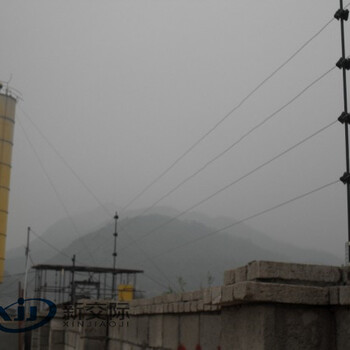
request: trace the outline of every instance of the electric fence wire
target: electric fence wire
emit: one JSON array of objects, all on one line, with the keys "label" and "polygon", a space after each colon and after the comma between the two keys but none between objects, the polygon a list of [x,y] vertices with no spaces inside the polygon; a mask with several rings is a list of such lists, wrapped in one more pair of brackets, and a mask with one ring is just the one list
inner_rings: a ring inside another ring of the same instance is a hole
[{"label": "electric fence wire", "polygon": [[[202,166],[196,171],[187,177],[156,201],[150,206],[143,210],[139,216],[141,216],[157,205],[161,201],[177,190],[204,170],[211,164],[220,158],[239,144],[251,134],[261,127],[270,120],[277,115],[304,94],[308,90],[331,72],[336,68],[334,65],[333,67],[314,80],[303,89],[296,95],[286,103],[246,132],[237,140]],[[120,228],[123,231],[133,222],[131,221],[125,226]]]},{"label": "electric fence wire", "polygon": [[40,129],[37,124],[36,124],[25,110],[19,104],[19,108],[26,118],[32,125],[53,151],[62,162],[69,170],[78,181],[93,198],[101,207],[109,218],[113,217],[114,215],[102,202],[81,177],[68,162],[57,149],[48,138]]},{"label": "electric fence wire", "polygon": [[31,254],[28,254],[29,259],[32,265],[36,265],[35,264],[32,258]]},{"label": "electric fence wire", "polygon": [[[21,272],[23,273],[18,273],[11,275],[8,276],[8,278],[11,278],[17,276],[17,278],[13,281],[7,285],[6,284],[6,289],[8,289],[10,287],[14,284],[20,281],[25,274],[25,272]],[[36,272],[34,271],[29,271],[28,274]],[[0,297],[2,294],[3,293],[0,293]]]},{"label": "electric fence wire", "polygon": [[68,258],[68,259],[72,259],[70,258],[72,257],[62,251],[60,250],[52,244],[50,243],[42,237],[31,228],[31,233],[32,233],[41,241],[54,250],[61,255]]},{"label": "electric fence wire", "polygon": [[[210,134],[233,113],[237,110],[257,91],[268,81],[293,59],[296,56],[310,43],[330,25],[334,18],[333,18],[324,25],[312,36],[305,42],[290,56],[262,81],[219,121],[179,157],[163,172],[142,191],[121,209],[123,211],[128,207],[167,173],[183,158],[189,153]],[[70,171],[81,184],[110,217],[113,214],[104,206],[102,202],[83,180],[73,168],[58,151],[57,149],[50,141],[24,110],[20,107],[20,109],[42,137]],[[154,206],[181,186],[181,183],[163,196],[149,208],[147,208],[147,211],[154,207]],[[187,182],[190,178],[183,180],[183,183]],[[121,231],[125,228],[121,227]],[[195,176],[194,173],[191,178]],[[346,7],[350,5],[349,3]]]},{"label": "electric fence wire", "polygon": [[75,223],[66,206],[58,191],[51,178],[43,164],[39,156],[39,155],[30,139],[25,130],[20,120],[18,118],[19,124],[27,141],[36,157],[39,164],[46,177],[54,192],[57,198],[68,218],[71,223],[72,226],[77,237],[78,238],[82,238],[81,239],[89,255],[94,262],[95,264],[95,259],[88,247],[83,236],[81,237],[80,236],[78,232],[78,230]]},{"label": "electric fence wire", "polygon": [[[337,123],[337,121],[335,120],[306,137],[290,147],[281,152],[276,155],[243,175],[237,179],[219,189],[212,194],[196,203],[191,206],[165,222],[161,224],[139,237],[138,241],[139,241],[149,236],[160,229],[168,225],[172,222],[216,196],[226,190],[253,174],[295,149]],[[121,248],[120,252],[127,250],[131,245]]]},{"label": "electric fence wire", "polygon": [[[31,228],[31,233],[33,233],[37,238],[50,247],[61,255],[70,259],[71,257],[65,253],[61,250],[60,250],[43,238]],[[169,288],[169,286],[167,286],[157,280],[156,278],[152,277],[148,274],[144,273],[143,275],[147,277],[149,279],[160,286],[164,287],[165,288]],[[24,273],[21,273],[21,275],[24,275]],[[76,274],[79,274],[77,271]],[[79,262],[79,260],[76,261]],[[109,287],[110,289],[112,288],[110,287]]]},{"label": "electric fence wire", "polygon": [[24,275],[25,273],[26,272],[21,272],[19,273],[6,275],[5,274],[4,279],[8,278],[12,278],[18,276]]},{"label": "electric fence wire", "polygon": [[[122,207],[121,212],[124,212],[128,208],[139,198],[152,187],[172,169],[177,164],[185,157],[225,121],[229,116],[235,112],[252,96],[264,85],[283,68],[289,63],[306,47],[328,27],[335,19],[333,16],[329,21],[322,26],[318,31],[307,40],[290,56],[281,64],[264,79],[252,90],[235,106],[206,132],[198,139],[184,152],[177,158],[162,172],[127,203]],[[345,6],[348,7],[350,3]]]},{"label": "electric fence wire", "polygon": [[[106,207],[102,205],[102,203],[94,193],[90,190],[86,184],[81,178],[58,151],[48,139],[40,130],[38,127],[29,116],[22,108],[21,110],[23,113],[36,129],[48,144],[54,151],[59,157],[67,167],[84,187],[85,189],[89,189],[88,191],[97,201],[106,212],[108,215],[111,214]],[[150,256],[139,246],[137,241],[134,239],[127,233],[129,238],[133,244],[137,245],[140,251],[148,258],[151,263],[158,271],[167,280],[170,285],[171,282],[164,271],[161,270],[159,266],[153,262]],[[55,192],[58,198],[60,198],[58,192],[52,184]],[[68,216],[71,222],[73,221],[68,212]],[[47,173],[42,166],[42,168],[47,175]],[[29,139],[29,137],[25,134],[26,138]],[[68,210],[65,210],[67,215]],[[90,251],[88,250],[89,254],[91,255]],[[52,182],[50,178],[50,184]],[[60,201],[62,205],[62,200],[60,200]],[[24,129],[22,125],[22,129]],[[38,161],[39,159],[37,155]],[[48,175],[47,176],[49,179]]]},{"label": "electric fence wire", "polygon": [[[9,294],[5,293],[0,293],[0,297],[9,297],[13,298],[14,296],[14,294],[13,293]],[[28,282],[28,286],[32,284],[35,278],[35,276],[30,280]],[[12,285],[15,284],[16,281],[18,283],[20,279],[17,280],[13,282],[15,283],[12,283]],[[5,287],[7,288],[10,286]]]},{"label": "electric fence wire", "polygon": [[[189,153],[233,113],[239,108],[258,90],[279,71],[285,66],[322,32],[327,28],[334,19],[334,17],[323,26],[286,60],[279,66],[260,83],[247,95],[228,113],[207,132],[179,157],[164,171],[142,191],[136,196],[128,203],[122,208],[123,211],[128,207],[147,191],[151,187],[167,173],[183,158]],[[62,156],[48,139],[41,131],[38,127],[27,114],[24,110],[20,108],[25,115],[27,116],[29,121],[33,124],[36,129],[46,141],[67,167],[83,186],[93,197],[96,201],[105,211],[108,215],[112,215],[109,211],[98,198],[91,190],[77,173]],[[350,3],[348,3],[345,8],[349,7]]]},{"label": "electric fence wire", "polygon": [[[307,192],[280,203],[274,206],[268,208],[252,215],[248,216],[233,223],[217,230],[211,232],[205,235],[186,242],[177,246],[171,248],[153,257],[156,259],[166,254],[168,254],[174,251],[188,246],[197,242],[208,238],[217,234],[221,233],[226,230],[247,221],[263,215],[301,199],[327,188],[337,183],[340,183],[340,180],[333,181],[313,189]],[[136,263],[144,263],[143,260]]]}]

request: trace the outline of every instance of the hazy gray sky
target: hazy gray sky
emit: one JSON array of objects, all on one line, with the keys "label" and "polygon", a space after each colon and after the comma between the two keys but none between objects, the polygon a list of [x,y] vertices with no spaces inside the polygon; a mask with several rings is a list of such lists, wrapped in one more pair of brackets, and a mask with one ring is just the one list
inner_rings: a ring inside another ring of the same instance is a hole
[{"label": "hazy gray sky", "polygon": [[[98,204],[74,177],[28,120],[28,115],[103,203],[114,203],[110,210],[120,209],[166,168],[197,139],[206,132],[271,72],[332,18],[339,6],[338,1],[283,1],[165,0],[81,1],[27,1],[7,0],[2,2],[0,41],[1,53],[0,80],[5,81],[12,77],[10,85],[22,91],[23,99],[17,108],[8,236],[8,248],[24,243],[26,227],[31,225],[39,234],[59,218],[66,215],[25,136],[29,137],[68,211],[73,214],[96,208]],[[342,111],[341,73],[337,68],[274,118],[160,204],[183,210],[337,118]],[[339,22],[333,21],[315,40],[185,158],[167,175],[132,205],[131,209],[147,207],[258,123],[293,97],[312,81],[331,68],[340,56],[340,39]],[[240,219],[338,178],[344,171],[344,133],[341,124],[336,124],[309,142],[196,209],[212,215],[225,215]],[[323,249],[343,257],[346,234],[345,186],[337,184],[307,198],[248,223],[273,237],[279,237],[296,244]],[[349,24],[346,23],[348,48],[350,53]]]}]

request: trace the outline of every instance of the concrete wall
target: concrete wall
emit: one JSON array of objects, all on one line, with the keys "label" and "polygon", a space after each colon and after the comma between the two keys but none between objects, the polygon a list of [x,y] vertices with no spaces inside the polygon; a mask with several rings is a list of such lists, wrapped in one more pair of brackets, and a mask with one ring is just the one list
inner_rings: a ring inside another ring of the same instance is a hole
[{"label": "concrete wall", "polygon": [[[43,341],[32,350],[46,349],[55,350],[92,350],[96,349],[117,350],[161,350],[282,350],[288,349],[309,350],[337,350],[350,348],[350,269],[328,266],[293,264],[259,261],[254,261],[246,266],[225,272],[223,286],[179,294],[168,294],[149,299],[134,300],[130,304],[129,316],[122,325],[106,311],[103,316],[108,319],[104,324],[96,323],[86,311],[82,316],[82,322],[69,324],[64,326],[62,312],[50,323],[50,331],[41,329]],[[98,301],[107,310],[109,306],[109,301]]]},{"label": "concrete wall", "polygon": [[[19,341],[17,333],[9,333],[1,331],[0,332],[0,350],[17,349],[18,349],[18,345]],[[15,328],[18,324],[18,322],[10,322],[6,323],[0,322],[4,327],[13,328]]]}]

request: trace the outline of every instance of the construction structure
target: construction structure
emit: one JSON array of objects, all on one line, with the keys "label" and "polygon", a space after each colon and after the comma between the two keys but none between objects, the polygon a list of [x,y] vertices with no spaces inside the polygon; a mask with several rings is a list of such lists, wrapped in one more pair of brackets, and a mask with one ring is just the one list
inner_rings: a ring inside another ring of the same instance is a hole
[{"label": "construction structure", "polygon": [[8,215],[9,197],[10,185],[11,165],[13,141],[15,117],[15,110],[17,99],[8,88],[3,88],[3,86],[0,82],[0,283],[3,281],[4,271],[7,224]]},{"label": "construction structure", "polygon": [[84,266],[75,265],[75,258],[72,265],[53,265],[43,264],[32,266],[35,271],[35,277],[34,298],[46,298],[51,300],[58,304],[70,303],[74,305],[79,299],[114,299],[114,289],[112,283],[114,279],[118,291],[116,297],[119,301],[129,301],[137,297],[136,280],[136,275],[144,271],[138,270],[119,268],[116,269],[104,267]]}]

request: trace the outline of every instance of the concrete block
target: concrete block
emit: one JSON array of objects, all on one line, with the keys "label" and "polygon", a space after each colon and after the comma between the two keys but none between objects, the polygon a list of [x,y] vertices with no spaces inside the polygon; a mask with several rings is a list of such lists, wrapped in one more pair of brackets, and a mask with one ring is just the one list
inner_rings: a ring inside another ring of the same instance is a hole
[{"label": "concrete block", "polygon": [[79,333],[67,331],[65,333],[65,344],[74,348],[76,348],[78,338],[80,337]]},{"label": "concrete block", "polygon": [[138,331],[138,322],[137,317],[135,317],[131,316],[128,323],[128,326],[125,325],[124,328],[125,332],[124,333],[124,339],[125,339],[130,342],[134,342],[136,340]]},{"label": "concrete block", "polygon": [[350,266],[344,266],[341,268],[342,276],[342,282],[347,285],[350,285]]},{"label": "concrete block", "polygon": [[332,286],[333,287],[328,287],[329,293],[329,301],[330,305],[339,305],[339,287],[335,286],[334,287]]},{"label": "concrete block", "polygon": [[157,296],[153,298],[154,305],[155,304],[163,304],[166,298],[167,297],[165,297],[162,295],[158,296]]},{"label": "concrete block", "polygon": [[170,293],[172,294],[166,294],[164,297],[164,301],[170,303],[180,302],[181,300],[181,295],[180,293],[176,294],[174,293]]},{"label": "concrete block", "polygon": [[218,287],[212,287],[211,290],[212,304],[219,304],[221,303],[222,291],[222,287],[220,286],[216,286]]},{"label": "concrete block", "polygon": [[95,319],[88,320],[88,317],[85,317],[84,321],[84,325],[82,328],[80,333],[82,337],[104,337],[108,334],[107,330],[108,328],[108,324],[107,320],[98,319],[94,318]]},{"label": "concrete block", "polygon": [[119,341],[113,339],[109,339],[108,342],[107,349],[110,350],[122,350],[122,343]]},{"label": "concrete block", "polygon": [[[119,324],[118,320],[113,320],[111,320],[110,325],[108,328],[108,336],[110,339],[117,340],[124,340],[126,335],[125,332],[126,334],[124,327],[119,326]],[[116,323],[114,325],[113,321]],[[132,315],[131,317],[133,317]]]},{"label": "concrete block", "polygon": [[129,305],[130,309],[135,307],[140,306],[140,299],[135,299],[130,301],[129,300]]},{"label": "concrete block", "polygon": [[64,350],[75,350],[78,348],[74,346],[75,347],[71,346],[70,346],[66,344],[64,346]]},{"label": "concrete block", "polygon": [[224,308],[221,313],[221,332],[220,343],[221,349],[234,349],[241,350],[245,349],[264,350],[282,350],[282,348],[275,347],[269,348],[265,347],[264,334],[264,320],[268,315],[273,320],[274,313],[272,307],[270,313],[268,313],[269,309],[257,304],[255,305],[245,305],[241,307],[236,307]]},{"label": "concrete block", "polygon": [[165,304],[164,307],[164,313],[173,313],[173,304],[171,303],[167,303],[169,304]]},{"label": "concrete block", "polygon": [[222,291],[222,303],[232,303],[234,300],[234,293],[233,295],[234,289],[234,285],[226,285],[228,286],[223,286]]},{"label": "concrete block", "polygon": [[201,289],[202,290],[193,291],[192,294],[192,300],[195,301],[202,300],[203,298],[203,290]]},{"label": "concrete block", "polygon": [[[1,331],[0,334],[0,350],[10,350],[14,349],[15,350],[19,348],[18,345],[18,334],[14,333],[9,333]],[[9,326],[8,323],[7,326]],[[49,348],[44,348],[47,349]]]},{"label": "concrete block", "polygon": [[335,350],[336,348],[330,335],[332,331],[332,324],[330,313],[325,308],[296,306],[292,307],[288,305],[276,304],[250,304],[237,307],[226,308],[222,310],[222,336],[221,349],[230,349],[279,350],[285,349],[312,350]]},{"label": "concrete block", "polygon": [[182,313],[185,312],[185,302],[179,302],[178,305],[178,313]]},{"label": "concrete block", "polygon": [[235,269],[231,270],[228,270],[224,272],[224,285],[230,285],[235,283]]},{"label": "concrete block", "polygon": [[199,335],[199,315],[181,315],[180,318],[180,344],[184,346],[187,349],[196,349],[196,347],[199,343],[200,342]]},{"label": "concrete block", "polygon": [[248,271],[247,266],[243,266],[234,270],[235,272],[235,283],[246,281],[247,281],[247,273]]},{"label": "concrete block", "polygon": [[151,314],[152,312],[152,306],[154,305],[149,304],[151,305],[145,305],[143,308],[143,313],[146,314]]},{"label": "concrete block", "polygon": [[163,341],[163,315],[151,315],[149,319],[149,343],[148,343],[150,347],[162,347]]},{"label": "concrete block", "polygon": [[49,341],[50,347],[55,344],[64,344],[65,335],[63,330],[51,330],[50,335],[50,339]]},{"label": "concrete block", "polygon": [[169,311],[169,304],[165,303],[167,304],[162,304],[162,313],[169,313],[168,309]]},{"label": "concrete block", "polygon": [[206,304],[211,304],[212,300],[212,290],[211,288],[207,288],[203,290],[203,303]]},{"label": "concrete block", "polygon": [[348,307],[344,308],[336,308],[335,311],[335,321],[337,349],[346,349],[349,347],[350,341],[350,311]]},{"label": "concrete block", "polygon": [[201,314],[199,317],[200,327],[199,325],[200,332],[199,336],[200,340],[201,350],[206,350],[219,349],[220,345],[221,326],[221,315],[213,314]]},{"label": "concrete block", "polygon": [[191,312],[191,302],[189,301],[185,302],[184,303],[184,312],[187,312],[185,313]]},{"label": "concrete block", "polygon": [[221,305],[219,304],[215,305],[210,305],[210,311],[217,311],[221,310]]},{"label": "concrete block", "polygon": [[266,281],[270,280],[274,282],[281,282],[305,285],[328,285],[340,283],[342,274],[340,268],[332,266],[312,265],[289,263],[262,261],[254,261],[248,264],[247,277],[247,281],[260,280]]},{"label": "concrete block", "polygon": [[340,286],[339,289],[339,304],[342,305],[350,305],[350,286]]},{"label": "concrete block", "polygon": [[175,302],[173,305],[173,312],[175,313],[179,313],[180,311],[179,312],[181,302]]},{"label": "concrete block", "polygon": [[154,316],[138,316],[137,319],[137,334],[136,343],[140,345],[148,344],[149,338],[149,318]]},{"label": "concrete block", "polygon": [[133,350],[133,348],[131,344],[126,343],[122,343],[122,350]]},{"label": "concrete block", "polygon": [[82,343],[81,347],[79,348],[82,350],[97,350],[104,349],[106,345],[106,339],[95,339],[85,338]]},{"label": "concrete block", "polygon": [[138,315],[142,314],[142,308],[141,306],[137,306],[137,307],[130,309],[129,314],[132,315]]},{"label": "concrete block", "polygon": [[163,319],[163,348],[168,349],[177,349],[177,348],[179,344],[179,316],[173,315],[165,315]]},{"label": "concrete block", "polygon": [[325,305],[329,304],[329,295],[328,288],[309,286],[299,286],[283,284],[256,282],[240,282],[233,285],[234,301],[240,300],[246,302],[264,302],[287,303],[294,304],[317,305]]},{"label": "concrete block", "polygon": [[197,307],[198,303],[198,301],[191,301],[190,304],[190,312],[196,312],[198,311]]},{"label": "concrete block", "polygon": [[160,314],[164,312],[164,304],[159,304],[155,305],[155,313]]},{"label": "concrete block", "polygon": [[54,318],[50,321],[50,328],[49,326],[50,331],[55,330],[64,330],[63,321],[61,318],[56,317]]},{"label": "concrete block", "polygon": [[275,305],[273,314],[270,315],[270,319],[265,318],[263,326],[264,328],[264,337],[266,349],[287,349],[310,350],[330,350],[341,349],[336,346],[334,334],[334,322],[332,313],[325,308],[317,307],[310,307],[306,308],[302,306],[290,308],[289,305]]},{"label": "concrete block", "polygon": [[150,299],[138,299],[138,305],[143,306],[150,305],[152,303]]},{"label": "concrete block", "polygon": [[183,294],[182,292],[181,299],[183,301],[189,301],[193,300],[193,292],[184,292]]}]

